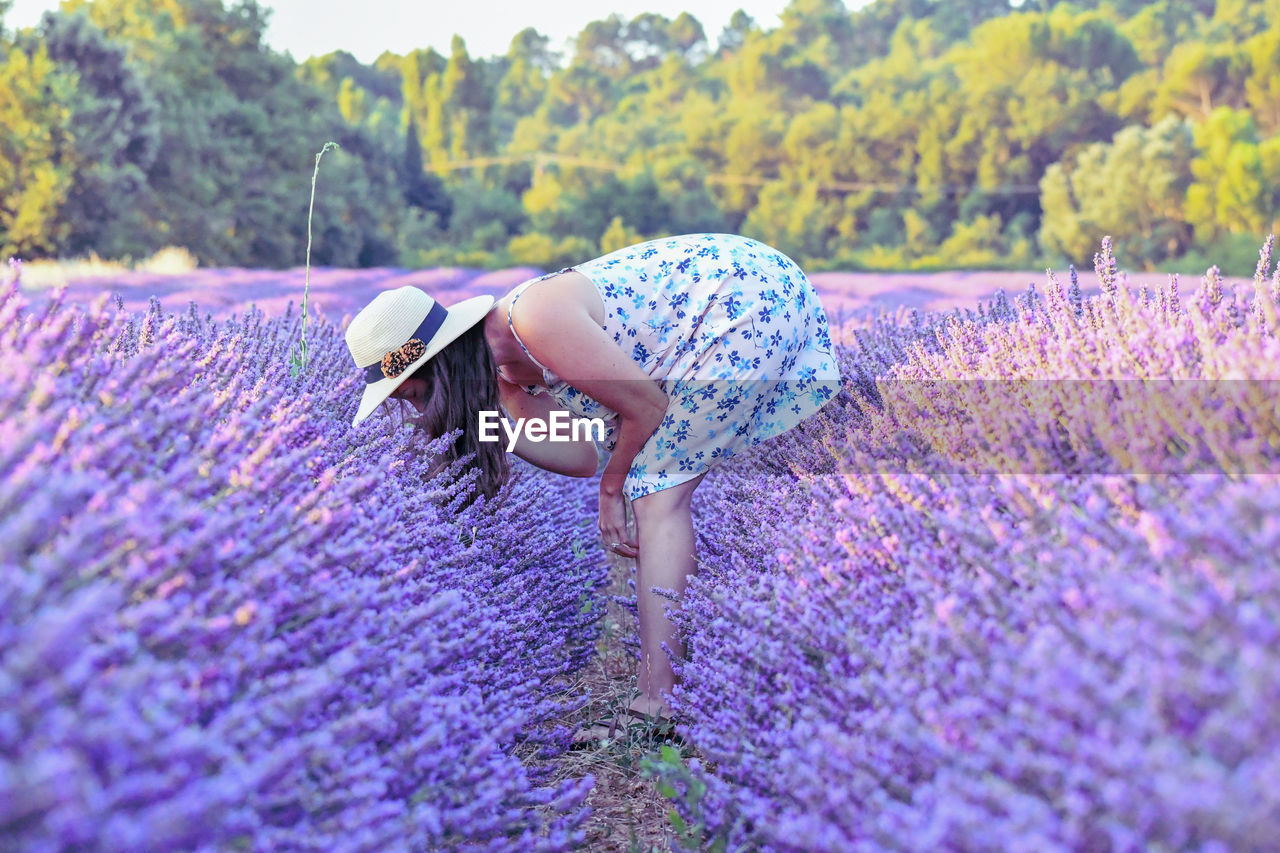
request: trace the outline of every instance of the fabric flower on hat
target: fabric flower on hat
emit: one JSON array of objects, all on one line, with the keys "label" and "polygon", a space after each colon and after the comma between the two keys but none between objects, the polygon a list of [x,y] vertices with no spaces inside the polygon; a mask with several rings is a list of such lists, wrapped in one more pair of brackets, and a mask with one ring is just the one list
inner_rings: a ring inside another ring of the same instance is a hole
[{"label": "fabric flower on hat", "polygon": [[420,339],[412,338],[397,350],[387,353],[381,361],[382,373],[388,378],[396,378],[410,365],[422,357],[426,352],[426,346]]}]

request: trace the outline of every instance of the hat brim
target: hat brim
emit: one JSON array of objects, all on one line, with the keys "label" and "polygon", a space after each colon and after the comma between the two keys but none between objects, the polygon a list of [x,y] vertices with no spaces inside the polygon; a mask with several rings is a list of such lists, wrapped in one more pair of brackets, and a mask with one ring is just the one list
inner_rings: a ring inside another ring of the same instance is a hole
[{"label": "hat brim", "polygon": [[352,423],[353,428],[365,419],[420,367],[482,319],[496,301],[491,294],[468,299],[447,308],[446,319],[432,338],[425,354],[406,368],[398,377],[384,379],[365,386],[357,413]]}]

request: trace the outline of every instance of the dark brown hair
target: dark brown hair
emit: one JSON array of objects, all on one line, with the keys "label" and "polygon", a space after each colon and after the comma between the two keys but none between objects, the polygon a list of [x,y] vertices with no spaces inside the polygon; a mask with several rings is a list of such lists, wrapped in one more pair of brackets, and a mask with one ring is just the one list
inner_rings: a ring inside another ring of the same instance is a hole
[{"label": "dark brown hair", "polygon": [[[446,453],[436,457],[428,474],[433,475],[467,454],[475,454],[473,465],[480,470],[476,491],[492,501],[508,477],[509,467],[503,442],[479,442],[478,411],[500,411],[495,360],[483,333],[483,323],[477,323],[410,375],[427,381],[426,403],[422,414],[405,417],[405,421],[421,429],[428,441],[458,428],[463,431]],[[406,406],[412,407],[402,400],[402,415]]]}]

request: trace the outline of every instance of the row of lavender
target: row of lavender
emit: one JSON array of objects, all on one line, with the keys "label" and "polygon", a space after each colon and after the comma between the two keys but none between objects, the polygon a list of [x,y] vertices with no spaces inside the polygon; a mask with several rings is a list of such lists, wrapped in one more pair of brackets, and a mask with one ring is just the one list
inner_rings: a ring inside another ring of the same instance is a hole
[{"label": "row of lavender", "polygon": [[[127,308],[143,311],[154,296],[169,310],[183,310],[192,301],[214,318],[235,317],[255,306],[271,317],[298,310],[305,290],[308,294],[308,310],[341,326],[379,292],[405,285],[419,286],[448,306],[476,294],[499,296],[524,281],[544,272],[536,268],[521,267],[490,271],[462,268],[401,269],[397,268],[340,269],[326,268],[312,269],[308,278],[303,268],[280,270],[229,268],[204,268],[170,274],[129,271],[98,274],[66,274],[68,301],[88,304],[101,293],[118,289]],[[869,317],[882,310],[915,309],[927,311],[974,305],[979,299],[992,297],[998,289],[1015,290],[1025,287],[1034,276],[1006,271],[975,272],[955,271],[943,273],[871,273],[821,272],[810,275],[830,318],[838,323],[847,318]],[[50,291],[49,280],[62,280],[61,275],[37,265],[29,269],[14,263],[24,294],[38,307]],[[1099,285],[1092,272],[1082,274],[1080,284],[1086,293],[1097,292]],[[1248,286],[1247,279],[1227,279],[1226,287]],[[1153,282],[1160,277],[1148,272],[1141,276]]]},{"label": "row of lavender", "polygon": [[286,360],[301,331],[296,320],[250,313],[217,325],[152,309],[138,315],[103,297],[86,310],[64,305],[62,293],[33,313],[11,282],[0,290],[0,849],[281,850],[566,849],[578,842],[590,778],[555,782],[553,762],[572,734],[554,723],[583,700],[572,691],[572,676],[594,649],[605,569],[591,530],[590,486],[524,470],[499,504],[461,507],[459,478],[424,479],[423,452],[391,418],[349,427],[359,382],[337,328],[313,320],[308,330],[311,364],[293,379]]},{"label": "row of lavender", "polygon": [[[1200,292],[1187,300],[1171,288],[1132,294],[1105,246],[1097,266],[1105,291],[1089,300],[1050,277],[1048,290],[963,318],[936,316],[864,329],[843,356],[849,383],[844,398],[819,417],[707,481],[700,501],[702,566],[679,615],[690,642],[677,704],[706,760],[670,775],[685,817],[710,845],[774,851],[924,850],[1264,850],[1280,834],[1280,493],[1280,336],[1277,332],[1280,272],[1268,282],[1269,242],[1250,299],[1224,293],[1212,270]],[[1157,395],[1135,377],[1176,377]]]}]

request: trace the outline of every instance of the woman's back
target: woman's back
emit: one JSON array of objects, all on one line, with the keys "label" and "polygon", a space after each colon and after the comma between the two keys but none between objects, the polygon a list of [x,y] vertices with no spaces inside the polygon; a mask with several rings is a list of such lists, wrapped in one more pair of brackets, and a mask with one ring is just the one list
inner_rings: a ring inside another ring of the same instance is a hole
[{"label": "woman's back", "polygon": [[605,305],[605,330],[624,351],[654,379],[774,380],[792,377],[796,368],[807,365],[833,379],[836,374],[825,313],[804,273],[785,255],[756,240],[728,234],[694,234],[655,240],[629,247],[572,268],[594,282]]},{"label": "woman's back", "polygon": [[[627,493],[633,498],[683,482],[703,473],[713,461],[732,457],[737,450],[781,433],[820,409],[839,389],[839,376],[830,340],[827,317],[811,284],[792,260],[764,243],[736,235],[697,234],[658,239],[632,246],[570,268],[588,278],[598,290],[605,309],[604,331],[668,394],[668,416],[637,458],[627,479]],[[560,377],[544,369],[545,384],[560,406],[583,418],[602,418],[609,425],[604,447],[612,450],[616,415],[572,386],[572,377]],[[521,291],[550,275],[522,284]]]}]

